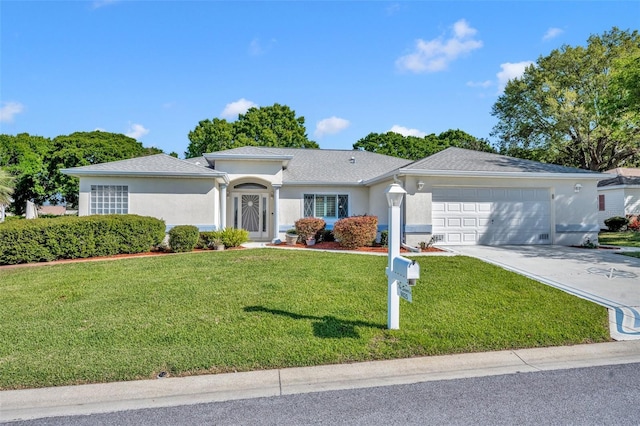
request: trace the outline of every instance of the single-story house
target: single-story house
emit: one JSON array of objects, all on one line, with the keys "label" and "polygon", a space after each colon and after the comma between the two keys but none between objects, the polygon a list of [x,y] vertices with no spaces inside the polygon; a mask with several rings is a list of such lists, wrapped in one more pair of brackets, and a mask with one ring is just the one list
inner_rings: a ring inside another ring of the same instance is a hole
[{"label": "single-story house", "polygon": [[399,182],[407,192],[402,207],[402,229],[405,242],[413,246],[432,237],[441,245],[472,244],[500,245],[511,244],[582,244],[587,238],[596,242],[599,229],[597,184],[605,174],[452,147],[416,162],[364,151],[252,147],[241,147],[183,160],[163,154],[61,170],[66,174],[80,178],[79,215],[125,213],[153,216],[163,219],[169,228],[181,224],[193,224],[204,230],[232,227],[247,229],[253,241],[270,241],[283,238],[286,231],[300,218],[309,216],[322,217],[330,230],[339,218],[358,215],[376,215],[379,220],[379,232],[387,228],[388,207],[384,191],[393,182]]},{"label": "single-story house", "polygon": [[636,168],[618,168],[606,171],[606,173],[616,176],[602,180],[598,184],[598,215],[600,227],[605,230],[604,220],[613,216],[640,215],[640,169]]}]

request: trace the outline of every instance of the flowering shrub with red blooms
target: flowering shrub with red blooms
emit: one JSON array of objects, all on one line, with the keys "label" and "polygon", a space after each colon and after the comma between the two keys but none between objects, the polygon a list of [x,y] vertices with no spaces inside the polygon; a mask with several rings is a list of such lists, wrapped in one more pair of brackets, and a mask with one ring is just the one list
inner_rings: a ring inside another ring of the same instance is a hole
[{"label": "flowering shrub with red blooms", "polygon": [[309,217],[299,219],[295,223],[295,227],[298,234],[303,241],[305,241],[309,238],[317,238],[317,234],[325,228],[326,224],[324,220],[320,218]]},{"label": "flowering shrub with red blooms", "polygon": [[640,215],[628,215],[627,217],[629,221],[627,227],[628,225],[628,229],[630,229],[634,231],[640,231]]},{"label": "flowering shrub with red blooms", "polygon": [[371,246],[376,239],[378,219],[377,216],[356,216],[342,219],[341,219],[334,224],[333,233],[340,242],[340,245],[346,248],[353,249],[366,246]]}]

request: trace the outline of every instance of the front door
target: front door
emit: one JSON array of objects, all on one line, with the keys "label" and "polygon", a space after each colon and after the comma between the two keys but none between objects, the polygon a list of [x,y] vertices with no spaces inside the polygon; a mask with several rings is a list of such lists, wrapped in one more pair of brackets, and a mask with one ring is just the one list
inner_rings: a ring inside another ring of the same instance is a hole
[{"label": "front door", "polygon": [[267,222],[267,205],[268,195],[259,193],[246,193],[240,195],[239,211],[238,214],[240,221],[239,227],[249,231],[249,237],[254,240],[268,239]]}]

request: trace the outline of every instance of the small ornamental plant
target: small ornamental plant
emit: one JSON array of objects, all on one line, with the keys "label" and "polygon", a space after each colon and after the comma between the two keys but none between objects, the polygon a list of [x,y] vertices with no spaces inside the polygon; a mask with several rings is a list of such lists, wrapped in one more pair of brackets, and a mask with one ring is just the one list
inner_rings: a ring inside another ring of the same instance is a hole
[{"label": "small ornamental plant", "polygon": [[313,238],[318,239],[319,233],[325,228],[326,224],[324,220],[320,218],[310,217],[306,217],[300,219],[295,222],[295,225],[297,233],[303,241]]},{"label": "small ornamental plant", "polygon": [[333,231],[336,238],[340,241],[340,245],[346,248],[351,249],[367,246],[371,246],[376,237],[378,220],[377,216],[356,216],[342,219],[335,223]]}]

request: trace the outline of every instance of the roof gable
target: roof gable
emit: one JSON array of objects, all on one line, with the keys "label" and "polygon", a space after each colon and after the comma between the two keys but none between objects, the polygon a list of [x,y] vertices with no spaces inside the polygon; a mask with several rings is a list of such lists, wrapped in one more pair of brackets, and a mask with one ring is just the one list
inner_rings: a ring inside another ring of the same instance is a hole
[{"label": "roof gable", "polygon": [[457,171],[487,173],[512,173],[579,174],[589,175],[599,173],[581,169],[527,160],[491,153],[471,150],[454,147],[450,147],[433,155],[417,161],[402,169],[408,171]]},{"label": "roof gable", "polygon": [[172,157],[166,154],[157,154],[153,155],[97,164],[64,169],[60,172],[73,176],[108,175],[139,175],[162,176],[205,177],[216,177],[221,175],[221,173],[204,166],[208,164],[204,160],[202,165]]}]

